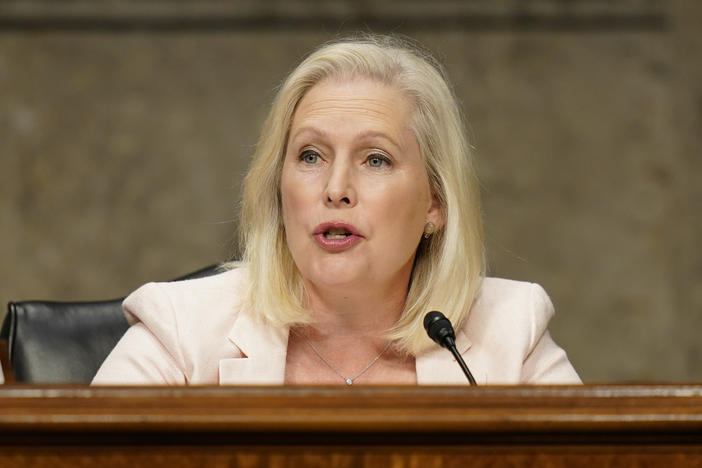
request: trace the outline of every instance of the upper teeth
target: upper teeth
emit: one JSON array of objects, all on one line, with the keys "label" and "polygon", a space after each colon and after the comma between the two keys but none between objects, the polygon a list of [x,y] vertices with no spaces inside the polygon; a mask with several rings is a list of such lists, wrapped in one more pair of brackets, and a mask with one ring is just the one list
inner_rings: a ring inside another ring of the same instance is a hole
[{"label": "upper teeth", "polygon": [[330,239],[341,239],[346,237],[351,234],[346,230],[342,228],[332,228],[324,232],[324,234],[325,238]]}]

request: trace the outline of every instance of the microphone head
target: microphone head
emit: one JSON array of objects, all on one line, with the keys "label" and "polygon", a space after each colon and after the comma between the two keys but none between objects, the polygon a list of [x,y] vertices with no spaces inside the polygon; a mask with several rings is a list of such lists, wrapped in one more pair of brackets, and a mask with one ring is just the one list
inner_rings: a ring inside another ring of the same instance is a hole
[{"label": "microphone head", "polygon": [[430,338],[442,347],[449,348],[455,345],[455,333],[451,323],[444,315],[444,314],[438,311],[431,311],[426,314],[423,323],[426,331]]}]

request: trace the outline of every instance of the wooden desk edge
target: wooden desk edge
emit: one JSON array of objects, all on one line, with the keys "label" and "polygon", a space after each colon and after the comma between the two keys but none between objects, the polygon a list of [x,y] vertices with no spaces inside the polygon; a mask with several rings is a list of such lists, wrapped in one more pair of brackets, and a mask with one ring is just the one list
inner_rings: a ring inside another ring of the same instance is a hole
[{"label": "wooden desk edge", "polygon": [[526,433],[589,431],[628,431],[654,433],[702,433],[702,384],[665,385],[514,386],[496,387],[303,387],[98,387],[57,385],[41,386],[0,385],[0,433],[28,430],[39,431],[176,431],[205,432],[209,431],[250,432],[280,431],[291,432],[379,432],[432,433],[469,432],[476,433],[508,431]]}]

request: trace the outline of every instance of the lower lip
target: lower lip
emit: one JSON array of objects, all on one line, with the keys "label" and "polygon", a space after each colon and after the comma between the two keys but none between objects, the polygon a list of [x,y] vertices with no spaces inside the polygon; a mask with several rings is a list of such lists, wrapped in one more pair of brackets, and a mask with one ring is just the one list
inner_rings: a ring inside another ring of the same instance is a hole
[{"label": "lower lip", "polygon": [[346,238],[330,239],[326,238],[323,233],[319,234],[315,234],[314,237],[317,242],[320,246],[326,250],[331,251],[341,251],[349,248],[358,242],[363,238],[357,235],[351,235],[344,237]]}]

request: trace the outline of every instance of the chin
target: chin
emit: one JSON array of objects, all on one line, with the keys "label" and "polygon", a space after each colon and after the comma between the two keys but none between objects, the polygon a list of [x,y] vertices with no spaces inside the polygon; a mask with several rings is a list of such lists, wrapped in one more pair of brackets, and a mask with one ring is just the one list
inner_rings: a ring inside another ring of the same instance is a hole
[{"label": "chin", "polygon": [[362,284],[368,282],[370,278],[368,274],[369,268],[367,267],[361,268],[358,266],[351,265],[347,262],[325,262],[322,264],[313,266],[310,270],[308,275],[303,275],[309,281],[320,286],[333,287],[351,286],[355,284]]}]

